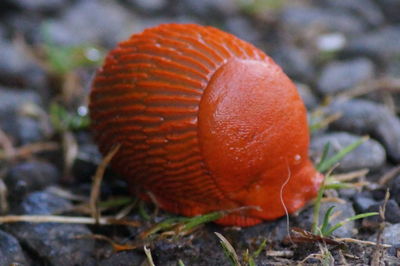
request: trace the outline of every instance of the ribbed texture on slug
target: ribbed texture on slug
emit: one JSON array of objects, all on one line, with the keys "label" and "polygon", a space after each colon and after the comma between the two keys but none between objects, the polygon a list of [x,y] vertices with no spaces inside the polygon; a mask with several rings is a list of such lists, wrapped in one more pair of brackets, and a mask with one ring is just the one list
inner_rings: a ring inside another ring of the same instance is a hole
[{"label": "ribbed texture on slug", "polygon": [[137,193],[142,194],[149,190],[164,209],[188,215],[198,214],[203,211],[202,205],[214,204],[220,200],[229,201],[220,189],[204,164],[198,138],[198,116],[200,101],[210,79],[215,71],[233,57],[243,59],[271,61],[266,55],[251,45],[231,35],[210,27],[204,27],[196,25],[186,25],[168,24],[153,28],[133,36],[128,40],[123,42],[107,56],[104,67],[98,72],[93,84],[90,102],[92,125],[96,140],[103,154],[107,153],[114,144],[122,144],[121,148],[112,162],[113,168],[133,184]]}]

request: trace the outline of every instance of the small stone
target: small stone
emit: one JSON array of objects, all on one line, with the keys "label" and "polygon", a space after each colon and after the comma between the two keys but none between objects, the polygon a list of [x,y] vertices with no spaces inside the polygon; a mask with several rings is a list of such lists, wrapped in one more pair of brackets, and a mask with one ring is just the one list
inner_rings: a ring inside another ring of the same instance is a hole
[{"label": "small stone", "polygon": [[46,79],[44,71],[28,56],[24,55],[24,51],[14,44],[8,40],[0,39],[0,58],[3,58],[0,62],[0,82],[4,85],[15,87],[25,87],[29,86],[30,88],[41,89],[45,86],[45,79]]},{"label": "small stone", "polygon": [[66,6],[66,4],[70,1],[66,0],[37,0],[33,1],[29,0],[5,0],[6,2],[10,2],[14,5],[24,10],[31,12],[38,12],[55,11],[60,9]]},{"label": "small stone", "polygon": [[[393,224],[400,223],[400,208],[396,201],[389,199],[387,202],[385,209],[385,221],[386,221]],[[365,219],[368,224],[374,224],[379,225],[382,221],[381,217],[378,215],[374,215],[376,216],[372,216],[365,218]],[[383,201],[370,206],[367,210],[367,212],[379,212],[379,211],[383,204],[383,202]]]},{"label": "small stone", "polygon": [[[68,266],[71,265],[95,265],[95,260],[93,259],[94,251],[94,239],[82,238],[83,236],[92,234],[86,226],[78,224],[46,223],[17,223],[7,225],[6,229],[14,235],[17,239],[50,265]],[[47,192],[35,192],[28,195],[21,203],[15,211],[16,214],[25,215],[49,215],[61,212],[71,208],[72,204],[68,201],[64,199]]]},{"label": "small stone", "polygon": [[374,66],[372,62],[368,59],[364,58],[359,58],[351,60],[343,61],[334,61],[330,63],[324,68],[318,81],[318,89],[321,94],[326,95],[331,95],[348,90],[353,89],[358,85],[362,83],[372,79],[374,75]]},{"label": "small stone", "polygon": [[21,145],[25,145],[31,143],[38,142],[44,139],[45,135],[43,128],[42,130],[42,126],[39,122],[39,121],[30,117],[24,116],[19,116],[16,121],[18,130],[18,136],[19,144]]},{"label": "small stone", "polygon": [[28,265],[25,255],[19,243],[15,237],[10,234],[0,230],[0,265]]},{"label": "small stone", "polygon": [[346,10],[355,14],[362,18],[366,22],[372,26],[378,26],[384,22],[384,18],[383,14],[381,10],[374,1],[368,0],[358,1],[360,0],[348,0],[344,1],[340,0],[324,0],[325,4],[330,8]]},{"label": "small stone", "polygon": [[139,253],[135,251],[125,251],[121,252],[115,253],[108,258],[104,260],[102,260],[99,264],[99,266],[113,266],[134,265],[142,265],[142,264],[145,259],[144,255]]},{"label": "small stone", "polygon": [[308,110],[312,110],[313,109],[317,106],[318,102],[317,98],[316,97],[312,92],[311,90],[307,85],[299,83],[296,83],[296,86],[301,97]]},{"label": "small stone", "polygon": [[[38,124],[32,125],[28,125],[27,121],[23,121],[24,119],[20,113],[22,106],[31,105],[40,105],[41,101],[40,97],[36,92],[28,90],[22,90],[12,89],[0,87],[0,128],[7,134],[16,142],[24,143],[40,139],[43,137],[43,133],[41,129]],[[21,132],[21,130],[27,130],[27,126],[31,126],[32,132]],[[35,123],[37,121],[29,121]]]},{"label": "small stone", "polygon": [[380,5],[383,10],[386,19],[393,22],[400,22],[400,15],[399,17],[400,11],[400,2],[397,0],[381,0],[376,2],[380,4]]},{"label": "small stone", "polygon": [[331,114],[341,114],[341,117],[337,120],[331,123],[330,127],[334,129],[346,131],[357,134],[368,134],[374,137],[383,144],[389,157],[395,162],[400,162],[400,119],[393,114],[384,106],[370,101],[357,99],[343,101],[339,100],[335,101],[328,107],[327,112]]},{"label": "small stone", "polygon": [[[382,231],[381,237],[382,243],[392,245],[396,245],[400,244],[400,223],[398,223],[396,224],[390,225],[384,228],[383,233]],[[376,241],[376,236],[372,236],[370,240],[372,241]]]},{"label": "small stone", "polygon": [[168,1],[166,0],[129,0],[126,2],[142,12],[146,13],[147,14],[155,13],[161,11],[167,7],[168,3]]},{"label": "small stone", "polygon": [[359,213],[363,213],[367,212],[368,208],[372,206],[377,204],[377,203],[372,197],[372,196],[369,197],[363,194],[358,194],[353,197],[354,207],[358,214]]},{"label": "small stone", "polygon": [[379,29],[375,31],[368,32],[364,34],[351,38],[344,50],[345,53],[353,55],[369,56],[381,62],[390,62],[400,54],[400,26],[386,26]]},{"label": "small stone", "polygon": [[46,27],[48,37],[54,44],[59,45],[72,46],[86,44],[94,44],[99,43],[111,48],[115,46],[118,41],[128,38],[133,33],[138,32],[141,28],[141,24],[138,17],[131,13],[117,2],[113,1],[75,1],[75,4],[67,10],[65,14],[60,19],[47,22]]},{"label": "small stone", "polygon": [[[386,160],[386,156],[384,148],[377,141],[370,139],[363,143],[358,147],[346,155],[339,163],[339,166],[335,169],[340,172],[348,172],[365,168],[372,170],[376,170],[382,167]],[[316,160],[321,157],[325,146],[329,142],[329,148],[328,157],[332,156],[345,147],[355,142],[360,139],[360,137],[344,132],[336,132],[313,137],[311,141],[310,152],[311,156]]]},{"label": "small stone", "polygon": [[235,16],[227,18],[225,25],[225,30],[230,33],[248,42],[252,43],[256,45],[261,39],[261,37],[258,31],[254,29],[254,26],[246,19],[239,16]]},{"label": "small stone", "polygon": [[397,175],[396,177],[392,179],[389,186],[390,186],[390,191],[389,189],[392,198],[399,204],[400,204],[400,175]]},{"label": "small stone", "polygon": [[12,200],[18,200],[23,198],[27,194],[36,190],[41,190],[47,187],[56,183],[60,178],[60,174],[57,168],[56,168],[51,164],[46,162],[36,161],[26,161],[28,162],[23,162],[16,165],[11,168],[5,177],[5,183],[7,187],[9,195]]},{"label": "small stone", "polygon": [[281,45],[272,55],[273,59],[277,62],[277,64],[281,66],[286,74],[293,79],[298,80],[303,82],[307,82],[313,80],[316,72],[314,67],[311,61],[311,55],[306,52],[306,51],[293,46]]},{"label": "small stone", "polygon": [[321,32],[341,32],[347,34],[353,34],[362,32],[364,30],[365,26],[360,19],[354,16],[350,12],[346,12],[342,10],[327,9],[315,7],[298,6],[288,6],[283,9],[281,16],[281,20],[287,30],[299,36],[303,35],[305,31],[309,31],[311,29],[317,30]]}]

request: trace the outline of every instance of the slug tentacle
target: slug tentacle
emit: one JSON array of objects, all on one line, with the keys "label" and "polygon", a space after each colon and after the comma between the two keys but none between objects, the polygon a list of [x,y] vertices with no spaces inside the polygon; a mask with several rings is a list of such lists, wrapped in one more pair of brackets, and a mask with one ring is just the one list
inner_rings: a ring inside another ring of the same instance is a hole
[{"label": "slug tentacle", "polygon": [[[227,210],[248,206],[259,206],[260,210],[250,208],[228,215],[216,222],[223,224],[246,226],[258,223],[265,219],[273,219],[285,214],[280,202],[280,195],[288,206],[288,211],[293,212],[314,196],[321,180],[307,157],[309,139],[305,109],[294,85],[270,58],[252,45],[218,29],[191,24],[165,24],[144,31],[119,44],[106,58],[104,66],[98,71],[93,83],[90,101],[90,112],[94,137],[102,153],[106,154],[114,144],[121,144],[121,148],[111,162],[111,166],[122,176],[126,178],[133,192],[146,200],[149,191],[164,210],[191,216],[218,210]],[[285,165],[286,159],[293,174],[282,195],[278,193],[286,178]],[[299,163],[289,159],[297,155],[304,159]],[[295,190],[299,186],[309,188]]]}]

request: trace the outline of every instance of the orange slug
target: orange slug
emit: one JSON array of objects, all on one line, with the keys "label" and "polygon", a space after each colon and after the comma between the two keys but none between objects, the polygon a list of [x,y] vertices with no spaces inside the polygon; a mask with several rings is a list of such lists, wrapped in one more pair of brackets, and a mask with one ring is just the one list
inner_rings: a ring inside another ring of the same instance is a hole
[{"label": "orange slug", "polygon": [[193,216],[219,210],[229,210],[247,206],[257,206],[258,208],[245,208],[238,212],[233,212],[216,221],[223,225],[248,226],[283,216],[286,211],[293,213],[315,196],[322,180],[322,175],[316,171],[308,156],[309,134],[305,107],[295,86],[274,61],[254,46],[216,28],[190,24],[164,24],[133,35],[108,54],[103,67],[98,72],[93,82],[90,98],[90,112],[95,140],[104,155],[115,145],[120,143],[121,147],[111,162],[111,167],[126,179],[132,192],[144,199],[149,199],[148,194],[163,210],[187,216]]}]

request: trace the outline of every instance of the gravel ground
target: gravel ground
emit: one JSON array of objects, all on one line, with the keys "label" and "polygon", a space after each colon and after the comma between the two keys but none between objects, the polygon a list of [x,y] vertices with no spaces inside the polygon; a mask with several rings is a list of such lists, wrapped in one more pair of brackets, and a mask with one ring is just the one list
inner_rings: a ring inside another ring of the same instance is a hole
[{"label": "gravel ground", "polygon": [[[183,236],[154,235],[143,241],[139,236],[170,215],[161,211],[154,215],[154,205],[138,204],[129,212],[128,217],[141,222],[140,226],[107,226],[61,223],[0,223],[0,265],[147,265],[143,244],[151,250],[155,265],[232,265],[214,232],[220,232],[233,246],[244,265],[265,239],[267,245],[255,259],[256,265],[290,265],[295,263],[341,265],[400,265],[400,88],[400,4],[398,0],[202,0],[125,0],[117,1],[95,0],[3,0],[0,4],[0,159],[0,212],[4,215],[40,215],[89,216],[87,204],[91,188],[91,180],[101,159],[87,128],[87,98],[91,80],[105,53],[123,39],[148,27],[167,22],[190,22],[216,26],[254,44],[272,57],[296,83],[309,111],[310,123],[318,126],[312,135],[310,153],[315,163],[321,158],[326,142],[330,143],[330,155],[366,135],[371,137],[343,159],[333,173],[345,177],[354,172],[356,187],[327,191],[319,215],[321,222],[324,214],[333,205],[336,212],[329,224],[333,225],[357,214],[380,210],[385,204],[384,217],[374,216],[347,223],[333,233],[332,238],[320,239],[316,236],[288,237],[288,228],[299,228],[310,231],[313,217],[312,205],[289,217],[289,227],[285,218],[248,228],[220,227],[211,223]],[[108,170],[101,188],[101,200],[114,199],[114,205],[102,213],[114,215],[130,204],[115,205],[115,199],[129,196],[126,185]],[[338,238],[347,238],[388,244],[392,247],[346,241]],[[340,117],[325,125],[325,121],[339,113]],[[388,188],[391,196],[384,200]]]}]

